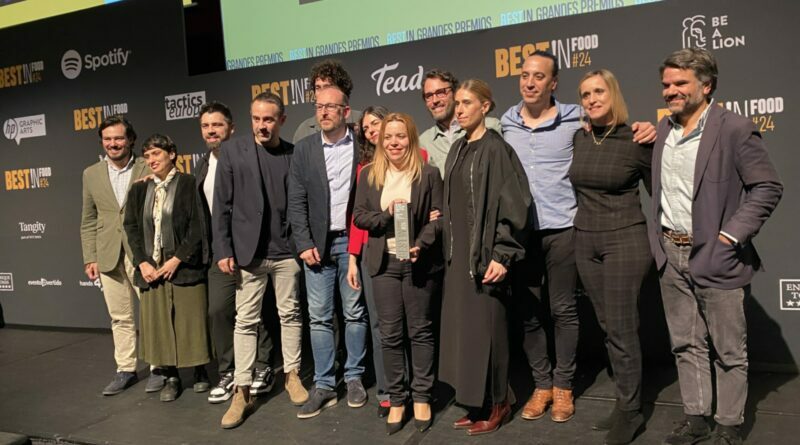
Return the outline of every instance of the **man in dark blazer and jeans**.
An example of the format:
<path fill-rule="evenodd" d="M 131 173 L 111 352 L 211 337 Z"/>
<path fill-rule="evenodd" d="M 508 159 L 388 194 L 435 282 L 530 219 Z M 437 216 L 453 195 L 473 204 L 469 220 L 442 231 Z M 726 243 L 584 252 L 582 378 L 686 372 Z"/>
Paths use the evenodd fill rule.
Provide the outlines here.
<path fill-rule="evenodd" d="M 754 271 L 760 268 L 760 260 L 752 243 L 753 238 L 778 204 L 783 188 L 760 134 L 751 121 L 714 104 L 711 98 L 717 84 L 717 65 L 711 53 L 704 49 L 687 48 L 671 54 L 660 67 L 664 98 L 672 115 L 659 123 L 652 164 L 652 219 L 649 232 L 651 249 L 660 273 L 661 292 L 674 355 L 676 360 L 685 419 L 664 441 L 668 444 L 741 444 L 740 433 L 747 393 L 747 329 L 743 305 Z M 716 377 L 716 428 L 713 437 L 704 417 L 712 415 L 712 389 L 709 339 L 717 355 L 713 364 Z"/>
<path fill-rule="evenodd" d="M 304 264 L 310 323 L 310 337 L 315 365 L 315 388 L 297 415 L 302 419 L 315 417 L 322 409 L 336 405 L 334 353 L 335 347 L 333 324 L 335 286 L 340 290 L 345 324 L 345 342 L 347 353 L 344 376 L 347 387 L 348 406 L 355 408 L 364 406 L 368 398 L 361 382 L 364 369 L 363 360 L 365 355 L 367 327 L 366 308 L 359 292 L 348 285 L 347 274 L 349 261 L 347 228 L 349 227 L 355 188 L 355 174 L 358 161 L 358 144 L 345 122 L 350 112 L 347 95 L 334 85 L 317 91 L 315 105 L 316 115 L 321 131 L 299 141 L 295 147 L 289 182 L 288 215 L 297 249 Z"/>

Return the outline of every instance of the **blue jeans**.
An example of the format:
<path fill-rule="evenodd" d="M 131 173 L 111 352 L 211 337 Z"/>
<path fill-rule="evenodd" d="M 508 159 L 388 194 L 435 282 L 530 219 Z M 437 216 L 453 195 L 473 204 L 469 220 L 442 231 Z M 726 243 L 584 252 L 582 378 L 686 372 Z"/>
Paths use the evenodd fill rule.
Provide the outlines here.
<path fill-rule="evenodd" d="M 338 284 L 341 297 L 345 324 L 345 344 L 347 351 L 344 377 L 346 382 L 361 379 L 365 369 L 363 363 L 366 352 L 366 340 L 368 325 L 365 306 L 360 292 L 353 289 L 347 284 L 347 275 L 349 256 L 347 249 L 349 239 L 345 236 L 334 238 L 330 248 L 330 253 L 321 266 L 310 267 L 304 264 L 310 323 L 310 337 L 315 366 L 315 383 L 318 388 L 332 390 L 335 386 L 335 370 L 334 366 L 335 342 L 333 326 L 335 286 Z"/>

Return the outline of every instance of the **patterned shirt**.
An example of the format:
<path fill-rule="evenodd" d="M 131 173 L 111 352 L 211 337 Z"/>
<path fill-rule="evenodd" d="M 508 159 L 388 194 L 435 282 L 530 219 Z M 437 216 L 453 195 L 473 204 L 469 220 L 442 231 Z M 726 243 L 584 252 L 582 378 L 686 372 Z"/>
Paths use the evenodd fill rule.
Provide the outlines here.
<path fill-rule="evenodd" d="M 120 208 L 122 208 L 125 201 L 132 174 L 132 170 L 135 160 L 132 154 L 129 161 L 125 167 L 121 169 L 117 169 L 115 165 L 106 157 L 108 168 L 108 173 L 112 188 Z"/>

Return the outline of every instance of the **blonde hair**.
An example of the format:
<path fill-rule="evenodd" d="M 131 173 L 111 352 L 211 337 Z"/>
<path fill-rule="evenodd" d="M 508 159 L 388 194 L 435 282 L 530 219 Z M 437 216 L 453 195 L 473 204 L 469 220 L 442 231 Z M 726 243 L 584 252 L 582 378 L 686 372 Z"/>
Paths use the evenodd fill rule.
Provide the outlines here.
<path fill-rule="evenodd" d="M 490 104 L 487 113 L 492 111 L 495 107 L 495 101 L 494 103 L 491 89 L 487 83 L 480 79 L 466 79 L 458 88 L 458 90 L 465 90 L 471 92 L 478 98 L 481 103 L 489 102 Z"/>
<path fill-rule="evenodd" d="M 369 184 L 379 188 L 385 184 L 386 173 L 391 165 L 384 146 L 384 138 L 386 127 L 390 122 L 400 122 L 404 124 L 409 141 L 409 145 L 402 158 L 399 170 L 412 173 L 412 181 L 419 181 L 421 178 L 421 171 L 424 163 L 419 144 L 419 138 L 416 126 L 413 119 L 410 115 L 403 113 L 391 113 L 386 116 L 381 125 L 380 134 L 373 158 L 372 167 L 368 176 L 368 180 Z"/>
<path fill-rule="evenodd" d="M 586 73 L 579 83 L 578 88 L 578 97 L 582 104 L 581 91 L 581 87 L 584 82 L 590 78 L 597 76 L 604 80 L 608 88 L 608 92 L 611 99 L 610 110 L 612 119 L 610 125 L 615 126 L 623 124 L 628 120 L 628 110 L 618 81 L 612 72 L 606 69 L 601 69 Z M 585 121 L 588 118 L 584 112 L 581 119 Z"/>

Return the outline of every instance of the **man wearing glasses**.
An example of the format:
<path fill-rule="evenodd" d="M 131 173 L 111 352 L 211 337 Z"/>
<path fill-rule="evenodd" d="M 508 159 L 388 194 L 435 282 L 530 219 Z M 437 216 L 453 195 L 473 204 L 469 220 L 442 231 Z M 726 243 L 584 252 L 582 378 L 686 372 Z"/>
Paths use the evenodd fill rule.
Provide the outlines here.
<path fill-rule="evenodd" d="M 333 85 L 338 87 L 347 97 L 351 96 L 353 85 L 349 74 L 338 61 L 331 59 L 326 59 L 312 66 L 310 74 L 310 83 L 313 85 L 315 94 L 325 87 Z M 321 131 L 317 121 L 317 115 L 310 117 L 302 122 L 295 131 L 292 142 L 296 144 L 302 139 L 312 134 L 317 134 Z M 353 119 L 358 119 L 362 112 L 358 110 L 351 110 L 349 116 L 345 119 L 349 127 L 355 128 Z"/>
<path fill-rule="evenodd" d="M 359 292 L 347 285 L 347 273 L 349 260 L 347 235 L 355 189 L 356 167 L 358 163 L 358 143 L 345 122 L 351 112 L 346 94 L 334 85 L 317 90 L 315 107 L 317 121 L 321 131 L 300 140 L 296 146 L 290 171 L 288 199 L 288 216 L 299 255 L 304 264 L 310 323 L 310 337 L 315 367 L 315 387 L 306 403 L 296 415 L 302 419 L 317 416 L 321 410 L 335 405 L 337 401 L 334 358 L 335 348 L 333 324 L 335 287 L 338 286 L 345 320 L 345 342 L 347 353 L 344 376 L 347 387 L 348 406 L 355 408 L 365 406 L 367 395 L 361 382 L 366 345 L 367 325 L 366 310 Z"/>
<path fill-rule="evenodd" d="M 420 146 L 428 152 L 430 165 L 437 167 L 444 178 L 445 160 L 453 143 L 464 135 L 464 131 L 455 118 L 455 104 L 454 97 L 455 91 L 458 87 L 458 80 L 451 72 L 434 69 L 427 72 L 424 79 L 422 96 L 429 111 L 435 122 L 433 126 L 420 135 Z M 497 118 L 487 117 L 485 122 L 487 128 L 493 130 L 502 135 L 501 125 Z"/>

